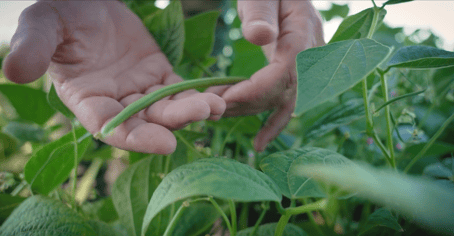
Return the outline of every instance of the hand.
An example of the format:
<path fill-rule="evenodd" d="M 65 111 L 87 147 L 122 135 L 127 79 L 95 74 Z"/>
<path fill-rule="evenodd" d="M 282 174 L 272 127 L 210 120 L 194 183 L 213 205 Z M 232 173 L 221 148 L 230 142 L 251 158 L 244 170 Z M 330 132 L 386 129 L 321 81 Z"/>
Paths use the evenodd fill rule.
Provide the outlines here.
<path fill-rule="evenodd" d="M 11 52 L 5 60 L 3 69 L 6 77 L 17 83 L 29 83 L 41 77 L 47 70 L 52 79 L 58 95 L 88 131 L 93 134 L 98 132 L 105 124 L 129 104 L 147 94 L 169 84 L 178 82 L 182 79 L 172 72 L 172 67 L 142 23 L 124 4 L 118 1 L 58 1 L 48 2 L 40 1 L 28 8 L 21 14 L 18 28 L 11 42 Z M 114 134 L 105 139 L 106 143 L 123 149 L 149 153 L 168 154 L 176 149 L 176 140 L 170 130 L 179 129 L 191 122 L 207 119 L 218 120 L 226 108 L 225 101 L 213 93 L 202 93 L 192 90 L 172 96 L 157 102 L 145 109 L 116 128 Z"/>
<path fill-rule="evenodd" d="M 227 104 L 226 116 L 235 116 L 255 114 L 270 109 L 274 109 L 274 111 L 254 140 L 254 146 L 257 151 L 263 151 L 268 143 L 274 139 L 285 127 L 289 121 L 295 105 L 297 78 L 295 64 L 296 55 L 306 49 L 324 44 L 321 20 L 319 13 L 314 9 L 310 1 L 299 0 L 261 1 L 248 1 L 238 0 L 238 11 L 242 24 L 243 35 L 250 42 L 261 46 L 270 64 L 257 72 L 248 80 L 232 86 L 215 87 L 208 90 L 222 96 Z"/>

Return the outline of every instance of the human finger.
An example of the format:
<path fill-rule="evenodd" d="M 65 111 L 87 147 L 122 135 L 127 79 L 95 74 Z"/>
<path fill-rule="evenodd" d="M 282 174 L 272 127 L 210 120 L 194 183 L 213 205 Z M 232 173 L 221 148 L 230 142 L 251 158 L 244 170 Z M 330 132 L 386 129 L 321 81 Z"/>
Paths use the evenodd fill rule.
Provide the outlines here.
<path fill-rule="evenodd" d="M 242 22 L 242 29 L 244 37 L 249 41 L 257 45 L 265 45 L 275 41 L 279 33 L 278 21 L 279 5 L 279 0 L 265 1 L 249 1 L 239 0 L 237 4 L 238 13 L 240 18 Z"/>
<path fill-rule="evenodd" d="M 38 2 L 27 8 L 20 14 L 18 27 L 11 41 L 11 52 L 5 59 L 2 69 L 6 77 L 12 81 L 18 83 L 29 83 L 41 77 L 46 71 L 49 66 L 52 57 L 59 43 L 63 41 L 61 34 L 58 33 L 62 28 L 59 22 L 59 17 L 46 2 Z"/>

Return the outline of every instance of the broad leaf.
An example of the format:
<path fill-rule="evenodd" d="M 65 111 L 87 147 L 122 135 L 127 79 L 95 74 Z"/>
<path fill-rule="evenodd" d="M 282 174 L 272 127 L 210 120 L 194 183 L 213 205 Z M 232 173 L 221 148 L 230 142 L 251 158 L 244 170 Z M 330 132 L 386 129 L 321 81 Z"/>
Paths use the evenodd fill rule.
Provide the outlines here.
<path fill-rule="evenodd" d="M 391 5 L 403 3 L 412 1 L 414 0 L 388 0 L 388 1 L 383 4 L 386 5 Z"/>
<path fill-rule="evenodd" d="M 209 12 L 203 13 L 195 16 L 188 19 L 184 22 L 185 38 L 184 47 L 183 62 L 187 61 L 196 62 L 201 62 L 205 60 L 211 53 L 213 49 L 215 38 L 215 29 L 218 17 L 220 13 L 217 11 L 211 11 Z"/>
<path fill-rule="evenodd" d="M 396 217 L 393 216 L 389 210 L 382 208 L 380 208 L 372 213 L 368 218 L 365 224 L 360 231 L 360 235 L 371 235 L 373 231 L 377 231 L 382 232 L 377 235 L 382 235 L 384 228 L 390 229 L 401 232 L 404 230 L 402 228 L 399 224 Z"/>
<path fill-rule="evenodd" d="M 426 175 L 427 175 L 431 176 L 435 178 L 445 178 L 453 180 L 454 176 L 454 165 L 453 158 L 446 158 L 441 162 L 435 163 L 425 167 L 424 171 L 422 172 Z"/>
<path fill-rule="evenodd" d="M 294 199 L 309 197 L 325 197 L 326 195 L 324 189 L 315 182 L 311 177 L 301 176 L 300 171 L 301 166 L 306 165 L 321 164 L 331 166 L 331 165 L 340 166 L 351 164 L 350 160 L 339 154 L 330 150 L 312 147 L 303 148 L 274 153 L 261 160 L 260 168 L 277 183 L 283 195 L 289 198 Z"/>
<path fill-rule="evenodd" d="M 321 10 L 320 12 L 323 18 L 327 21 L 329 21 L 334 18 L 338 16 L 342 18 L 344 18 L 348 15 L 349 11 L 349 7 L 348 4 L 343 5 L 339 5 L 334 3 L 331 3 L 331 8 L 328 10 Z"/>
<path fill-rule="evenodd" d="M 374 12 L 374 8 L 368 8 L 354 15 L 348 17 L 344 19 L 333 36 L 329 43 L 351 39 L 366 38 L 368 34 L 373 22 Z M 378 22 L 381 23 L 386 15 L 386 10 L 382 9 L 379 13 L 379 17 Z"/>
<path fill-rule="evenodd" d="M 341 126 L 348 124 L 356 120 L 361 118 L 365 115 L 364 104 L 363 99 L 352 99 L 335 107 L 330 111 L 313 124 L 306 135 L 306 139 L 311 139 L 322 136 Z"/>
<path fill-rule="evenodd" d="M 95 232 L 97 236 L 128 236 L 128 234 L 126 230 L 123 226 L 119 224 L 113 225 L 107 224 L 101 221 L 92 220 L 88 220 L 86 223 L 91 226 L 91 227 Z"/>
<path fill-rule="evenodd" d="M 435 230 L 451 234 L 454 230 L 454 218 L 451 216 L 454 211 L 454 188 L 448 188 L 426 178 L 412 176 L 401 174 L 392 170 L 379 170 L 369 166 L 364 166 L 354 165 L 339 167 L 315 165 L 309 166 L 301 166 L 300 174 L 304 176 L 310 176 L 320 181 L 326 182 L 334 184 L 347 191 L 355 191 L 360 196 L 389 207 Z"/>
<path fill-rule="evenodd" d="M 46 137 L 45 136 L 44 130 L 39 126 L 35 124 L 34 124 L 12 121 L 2 128 L 2 132 L 10 135 L 16 138 L 22 142 L 22 143 L 28 141 L 35 142 L 39 143 L 45 141 Z"/>
<path fill-rule="evenodd" d="M 214 223 L 220 216 L 220 214 L 213 205 L 209 203 L 200 202 L 198 203 L 192 203 L 189 207 L 184 210 L 183 215 L 180 219 L 176 222 L 177 226 L 174 230 L 171 235 L 176 236 L 191 236 L 206 235 L 204 233 L 210 230 Z"/>
<path fill-rule="evenodd" d="M 119 176 L 113 186 L 112 191 L 112 199 L 121 222 L 125 227 L 128 232 L 128 235 L 141 235 L 141 227 L 147 206 L 153 193 L 161 181 L 160 175 L 163 171 L 163 157 L 153 156 L 141 160 L 132 165 Z M 160 221 L 155 221 L 151 223 L 151 227 L 155 232 L 151 235 L 162 235 L 168 222 L 164 218 Z M 156 229 L 160 226 L 162 232 Z"/>
<path fill-rule="evenodd" d="M 8 194 L 0 194 L 0 225 L 2 224 L 13 211 L 19 205 L 26 199 L 22 197 L 12 196 Z"/>
<path fill-rule="evenodd" d="M 239 132 L 245 134 L 253 134 L 255 135 L 260 129 L 262 125 L 262 123 L 260 119 L 256 116 L 249 116 L 245 117 L 234 117 L 224 118 L 218 121 L 214 122 L 209 121 L 208 123 L 214 127 L 218 127 L 228 132 L 235 126 L 236 128 L 231 132 Z"/>
<path fill-rule="evenodd" d="M 165 177 L 154 193 L 147 208 L 142 227 L 142 231 L 148 229 L 152 220 L 164 208 L 172 203 L 192 196 L 207 195 L 224 199 L 231 199 L 244 202 L 259 201 L 281 201 L 282 196 L 276 184 L 266 175 L 259 171 L 254 169 L 249 166 L 230 159 L 222 158 L 204 158 L 189 164 L 184 165 L 174 170 Z"/>
<path fill-rule="evenodd" d="M 25 166 L 24 171 L 25 178 L 34 190 L 44 195 L 46 195 L 65 181 L 74 167 L 75 160 L 74 159 L 74 154 L 75 148 L 72 142 L 68 141 L 56 147 L 52 147 L 56 144 L 52 143 L 45 146 L 35 153 L 32 156 Z M 77 151 L 78 157 L 77 164 L 92 141 L 91 137 L 88 136 L 78 142 L 78 146 Z M 84 132 L 84 130 L 79 129 L 79 132 Z"/>
<path fill-rule="evenodd" d="M 0 235 L 4 236 L 9 235 L 44 235 L 63 236 L 74 235 L 95 236 L 97 235 L 90 225 L 85 222 L 78 214 L 60 202 L 43 196 L 35 195 L 26 200 L 17 208 L 13 212 L 10 216 L 4 223 L 0 229 Z"/>
<path fill-rule="evenodd" d="M 244 39 L 241 39 L 234 42 L 233 44 L 234 58 L 231 66 L 229 70 L 229 76 L 242 76 L 249 77 L 262 68 L 268 64 L 267 60 L 260 46 L 255 45 L 251 43 Z"/>
<path fill-rule="evenodd" d="M 82 209 L 87 216 L 91 219 L 102 221 L 108 223 L 114 222 L 118 219 L 118 215 L 116 211 L 113 203 L 112 198 L 108 197 L 97 201 L 92 203 L 85 203 L 82 205 Z"/>
<path fill-rule="evenodd" d="M 277 223 L 267 223 L 269 224 L 264 224 L 259 226 L 257 230 L 255 235 L 260 236 L 274 236 L 277 225 Z M 305 236 L 308 234 L 307 233 L 297 226 L 290 223 L 288 223 L 285 227 L 282 235 L 285 236 Z M 238 232 L 237 236 L 249 236 L 253 229 L 253 227 L 252 227 L 245 229 Z"/>
<path fill-rule="evenodd" d="M 454 65 L 453 67 L 449 67 L 436 70 L 432 77 L 432 83 L 434 87 L 434 94 L 438 96 L 440 96 L 446 89 L 446 88 L 450 86 L 450 84 L 454 83 Z"/>
<path fill-rule="evenodd" d="M 24 85 L 8 84 L 0 84 L 0 92 L 8 99 L 11 104 L 15 109 L 17 113 L 21 118 L 25 120 L 34 122 L 40 125 L 42 125 L 48 120 L 52 117 L 55 112 L 52 107 L 48 103 L 46 97 L 46 93 L 41 90 L 35 89 L 29 87 Z"/>
<path fill-rule="evenodd" d="M 166 8 L 162 10 L 157 12 L 150 17 L 144 19 L 144 23 L 153 36 L 156 41 L 160 47 L 162 52 L 166 55 L 170 63 L 174 66 L 178 65 L 182 59 L 185 39 L 184 20 L 181 2 L 177 0 L 170 3 Z"/>
<path fill-rule="evenodd" d="M 295 114 L 300 115 L 304 112 L 338 95 L 352 87 L 370 73 L 385 59 L 389 52 L 389 48 L 374 41 L 369 39 L 360 39 L 339 42 L 320 47 L 309 49 L 299 53 L 296 60 L 297 64 L 298 82 L 297 99 L 296 101 Z"/>
<path fill-rule="evenodd" d="M 447 51 L 440 49 L 432 47 L 424 46 L 407 46 L 399 49 L 393 56 L 387 64 L 388 68 L 403 68 L 420 69 L 439 68 L 451 66 L 454 66 L 454 52 Z"/>
<path fill-rule="evenodd" d="M 75 116 L 72 112 L 61 100 L 58 96 L 55 89 L 54 85 L 52 84 L 48 94 L 47 95 L 47 100 L 50 105 L 56 110 L 60 112 L 65 116 L 70 119 L 76 118 L 75 117 Z"/>

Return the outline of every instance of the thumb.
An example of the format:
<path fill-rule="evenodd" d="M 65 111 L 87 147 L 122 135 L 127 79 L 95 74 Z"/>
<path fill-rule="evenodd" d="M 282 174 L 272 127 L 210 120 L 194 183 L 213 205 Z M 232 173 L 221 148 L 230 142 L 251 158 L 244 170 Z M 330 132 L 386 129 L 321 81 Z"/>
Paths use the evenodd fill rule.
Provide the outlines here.
<path fill-rule="evenodd" d="M 244 37 L 250 42 L 260 46 L 268 44 L 276 40 L 279 32 L 278 24 L 279 0 L 265 1 L 250 1 L 238 0 L 238 5 L 237 5 L 239 16 L 242 22 L 242 29 Z"/>
<path fill-rule="evenodd" d="M 41 77 L 46 71 L 49 66 L 52 57 L 56 49 L 58 42 L 57 43 L 58 16 L 46 2 L 38 2 L 24 10 L 20 15 L 18 27 L 11 41 L 11 51 L 5 59 L 2 68 L 5 75 L 8 79 L 16 83 L 29 83 Z"/>

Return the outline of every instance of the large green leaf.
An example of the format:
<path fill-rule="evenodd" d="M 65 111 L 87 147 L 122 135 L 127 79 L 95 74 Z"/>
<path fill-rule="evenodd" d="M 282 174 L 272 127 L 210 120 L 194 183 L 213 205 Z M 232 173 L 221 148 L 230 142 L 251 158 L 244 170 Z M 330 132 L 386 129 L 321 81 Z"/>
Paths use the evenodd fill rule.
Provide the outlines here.
<path fill-rule="evenodd" d="M 248 202 L 255 201 L 273 201 L 280 202 L 282 197 L 278 187 L 268 176 L 259 171 L 254 169 L 249 166 L 233 160 L 224 158 L 204 158 L 182 166 L 174 170 L 165 177 L 154 193 L 147 208 L 142 227 L 142 231 L 148 229 L 151 222 L 160 211 L 172 203 L 188 197 L 200 195 L 208 195 L 224 199 L 232 199 L 238 201 Z"/>
<path fill-rule="evenodd" d="M 362 99 L 352 99 L 335 107 L 314 123 L 306 135 L 306 139 L 311 139 L 322 136 L 343 125 L 345 125 L 363 117 L 365 114 L 364 103 Z"/>
<path fill-rule="evenodd" d="M 35 153 L 32 156 L 25 166 L 24 171 L 25 178 L 34 190 L 44 195 L 46 195 L 55 188 L 64 182 L 68 177 L 71 171 L 74 167 L 74 153 L 75 149 L 72 140 L 63 143 L 60 139 L 43 147 Z M 93 140 L 88 136 L 78 142 L 78 146 L 77 150 L 78 158 L 77 162 L 79 162 L 84 153 Z M 78 137 L 82 136 L 82 133 L 86 133 L 84 129 L 80 129 L 75 132 L 80 134 Z M 62 139 L 66 140 L 67 136 L 62 137 Z M 68 134 L 72 136 L 72 133 Z"/>
<path fill-rule="evenodd" d="M 318 180 L 334 184 L 347 191 L 353 191 L 357 192 L 358 196 L 366 198 L 383 205 L 388 206 L 397 211 L 435 230 L 451 234 L 454 230 L 454 219 L 452 215 L 454 211 L 454 188 L 448 188 L 426 178 L 406 175 L 397 172 L 393 170 L 379 170 L 369 166 L 352 165 L 340 167 L 316 165 L 301 166 L 300 174 L 304 176 L 310 176 Z"/>
<path fill-rule="evenodd" d="M 383 235 L 383 231 L 386 230 L 391 229 L 394 231 L 398 231 L 402 232 L 403 230 L 401 226 L 399 224 L 396 217 L 393 216 L 389 210 L 382 208 L 380 208 L 372 213 L 368 218 L 365 224 L 361 229 L 359 235 Z M 377 234 L 373 234 L 378 231 L 381 232 Z"/>
<path fill-rule="evenodd" d="M 393 56 L 387 64 L 388 68 L 405 68 L 418 69 L 439 68 L 451 66 L 454 66 L 454 52 L 447 51 L 440 49 L 432 47 L 426 46 L 407 46 L 399 49 Z"/>
<path fill-rule="evenodd" d="M 0 229 L 0 235 L 3 236 L 26 235 L 41 235 L 64 236 L 77 236 L 81 235 L 88 236 L 95 236 L 97 235 L 90 225 L 85 222 L 77 213 L 70 209 L 62 203 L 39 195 L 35 195 L 26 200 L 17 208 L 13 212 L 10 216 L 4 223 Z"/>
<path fill-rule="evenodd" d="M 329 21 L 334 18 L 338 16 L 342 18 L 344 18 L 348 15 L 349 11 L 349 7 L 348 4 L 340 5 L 333 3 L 331 3 L 331 8 L 328 10 L 321 10 L 320 12 L 323 18 L 327 21 Z"/>
<path fill-rule="evenodd" d="M 262 68 L 268 64 L 267 60 L 260 46 L 255 45 L 251 43 L 244 39 L 241 39 L 234 42 L 233 44 L 234 58 L 231 66 L 229 70 L 229 76 L 242 76 L 249 77 Z"/>
<path fill-rule="evenodd" d="M 325 149 L 313 147 L 306 147 L 304 148 L 289 150 L 272 154 L 261 160 L 260 168 L 277 183 L 283 195 L 289 198 L 294 199 L 309 197 L 325 197 L 326 195 L 324 190 L 310 177 L 300 175 L 300 166 L 317 164 L 343 166 L 351 163 L 351 161 L 345 157 L 333 151 Z"/>
<path fill-rule="evenodd" d="M 374 12 L 374 8 L 368 8 L 354 15 L 348 17 L 344 19 L 333 36 L 329 43 L 351 39 L 366 38 L 368 34 L 373 22 Z M 379 13 L 378 23 L 381 23 L 386 15 L 386 10 L 382 9 Z"/>
<path fill-rule="evenodd" d="M 88 220 L 87 223 L 95 232 L 97 236 L 128 236 L 128 234 L 126 230 L 123 226 L 119 224 L 113 225 L 107 224 L 101 221 L 92 220 Z"/>
<path fill-rule="evenodd" d="M 178 225 L 174 230 L 171 235 L 176 236 L 192 236 L 205 235 L 201 233 L 208 231 L 212 227 L 214 222 L 220 217 L 220 214 L 212 204 L 201 202 L 193 203 L 188 207 L 184 211 L 183 216 L 175 223 Z"/>
<path fill-rule="evenodd" d="M 75 117 L 75 116 L 72 112 L 61 100 L 58 96 L 55 89 L 54 85 L 52 84 L 48 94 L 47 95 L 47 100 L 50 105 L 56 110 L 60 112 L 64 115 L 70 119 L 76 118 Z"/>
<path fill-rule="evenodd" d="M 118 177 L 112 188 L 112 199 L 121 222 L 127 230 L 129 235 L 141 235 L 142 223 L 148 204 L 153 193 L 161 181 L 160 175 L 163 171 L 163 160 L 162 156 L 152 156 L 141 160 L 133 164 Z M 162 235 L 169 219 L 161 217 L 163 219 L 152 221 L 150 230 L 155 232 L 146 235 Z"/>
<path fill-rule="evenodd" d="M 352 87 L 362 79 L 369 74 L 385 59 L 389 52 L 389 48 L 373 40 L 367 39 L 358 39 L 339 42 L 320 47 L 309 49 L 299 53 L 296 60 L 297 64 L 298 82 L 297 99 L 296 101 L 295 114 L 300 115 L 304 112 L 336 96 Z"/>
<path fill-rule="evenodd" d="M 30 141 L 33 142 L 42 142 L 46 140 L 44 129 L 39 126 L 35 124 L 32 123 L 28 123 L 12 121 L 2 128 L 2 132 L 10 135 L 16 138 L 22 142 Z"/>
<path fill-rule="evenodd" d="M 166 8 L 162 10 L 157 12 L 144 20 L 145 25 L 151 33 L 156 41 L 160 47 L 162 52 L 166 55 L 170 63 L 174 66 L 178 65 L 182 59 L 184 46 L 185 37 L 184 22 L 184 18 L 182 9 L 181 2 L 177 0 L 170 3 Z"/>
<path fill-rule="evenodd" d="M 11 104 L 15 109 L 17 113 L 21 118 L 25 120 L 34 122 L 40 125 L 44 124 L 48 120 L 52 117 L 55 112 L 52 107 L 48 103 L 46 97 L 46 93 L 41 90 L 35 89 L 29 87 L 24 85 L 8 84 L 0 84 L 0 92 L 8 99 Z"/>
<path fill-rule="evenodd" d="M 0 225 L 3 223 L 16 207 L 20 205 L 20 204 L 26 199 L 22 197 L 12 196 L 8 194 L 0 194 Z"/>
<path fill-rule="evenodd" d="M 267 223 L 269 224 L 264 224 L 259 226 L 257 230 L 255 235 L 260 236 L 274 236 L 277 225 L 277 223 Z M 288 223 L 285 227 L 284 231 L 282 235 L 285 236 L 305 236 L 308 234 L 305 232 L 300 228 L 295 225 Z M 237 236 L 249 236 L 253 229 L 253 227 L 252 227 L 245 229 L 238 232 Z"/>
<path fill-rule="evenodd" d="M 200 61 L 204 61 L 211 53 L 213 49 L 215 38 L 215 29 L 218 17 L 220 13 L 217 11 L 211 11 L 209 12 L 203 13 L 190 18 L 185 21 L 184 25 L 185 35 L 184 50 L 183 61 L 191 61 L 195 62 Z"/>

